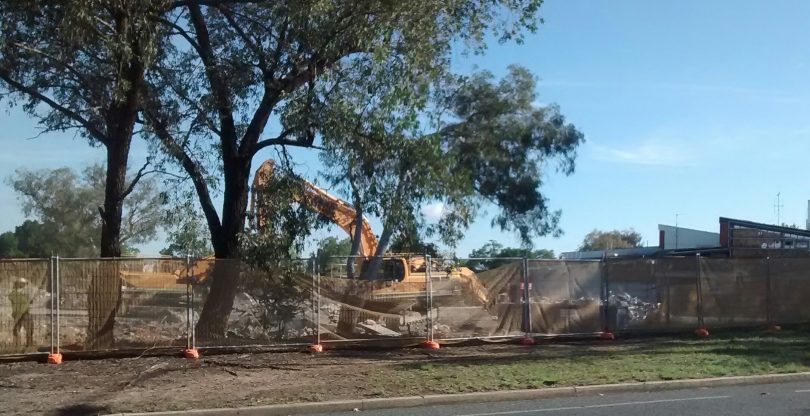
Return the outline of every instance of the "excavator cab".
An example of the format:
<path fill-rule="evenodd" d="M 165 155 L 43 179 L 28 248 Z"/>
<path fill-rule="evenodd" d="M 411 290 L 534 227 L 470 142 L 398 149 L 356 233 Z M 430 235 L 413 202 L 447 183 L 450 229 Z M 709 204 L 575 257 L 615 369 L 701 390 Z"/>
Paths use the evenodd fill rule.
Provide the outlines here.
<path fill-rule="evenodd" d="M 407 276 L 407 262 L 402 258 L 385 258 L 379 270 L 375 276 L 363 276 L 368 280 L 381 280 L 402 282 Z M 363 260 L 362 270 L 368 270 L 372 261 L 371 257 Z"/>

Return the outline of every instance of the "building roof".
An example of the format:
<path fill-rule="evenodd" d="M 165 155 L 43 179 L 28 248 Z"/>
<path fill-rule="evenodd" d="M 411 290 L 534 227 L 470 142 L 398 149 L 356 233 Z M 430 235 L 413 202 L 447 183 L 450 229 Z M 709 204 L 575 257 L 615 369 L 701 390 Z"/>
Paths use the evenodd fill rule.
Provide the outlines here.
<path fill-rule="evenodd" d="M 780 226 L 735 219 L 724 217 L 719 218 L 720 223 L 728 223 L 730 227 L 737 226 L 768 231 L 783 234 L 788 234 L 810 238 L 810 231 L 797 228 Z"/>

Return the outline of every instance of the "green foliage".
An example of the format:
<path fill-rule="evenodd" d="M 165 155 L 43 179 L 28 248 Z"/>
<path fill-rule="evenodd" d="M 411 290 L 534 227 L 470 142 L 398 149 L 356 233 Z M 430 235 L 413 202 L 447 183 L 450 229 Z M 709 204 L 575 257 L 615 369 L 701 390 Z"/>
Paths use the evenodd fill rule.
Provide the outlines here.
<path fill-rule="evenodd" d="M 327 237 L 319 242 L 317 247 L 316 262 L 318 269 L 323 273 L 327 271 L 333 265 L 346 264 L 346 256 L 350 256 L 352 243 L 350 238 L 340 239 L 333 237 Z"/>
<path fill-rule="evenodd" d="M 413 254 L 425 254 L 435 258 L 441 256 L 439 249 L 436 244 L 425 242 L 421 237 L 418 231 L 419 230 L 411 229 L 402 232 L 395 236 L 391 242 L 390 251 L 394 253 Z"/>
<path fill-rule="evenodd" d="M 346 85 L 337 83 L 326 96 L 322 116 L 325 151 L 321 158 L 331 170 L 327 177 L 334 185 L 345 185 L 344 192 L 352 194 L 365 212 L 382 217 L 384 225 L 380 246 L 383 251 L 387 248 L 388 238 L 412 230 L 424 229 L 426 235 L 437 234 L 449 245 L 455 244 L 478 214 L 481 207 L 491 204 L 500 209 L 492 225 L 517 232 L 525 246 L 530 246 L 533 237 L 561 233 L 558 227 L 559 211 L 550 211 L 541 190 L 543 176 L 548 174 L 547 167 L 556 161 L 558 173 L 569 174 L 573 173 L 577 147 L 583 140 L 583 134 L 565 120 L 556 106 L 536 107 L 535 78 L 525 68 L 511 66 L 508 76 L 498 82 L 486 71 L 467 78 L 444 77 L 429 88 L 425 81 L 419 82 L 407 76 L 409 68 L 402 68 L 398 77 L 353 79 Z M 437 224 L 428 225 L 419 214 L 418 208 L 432 201 L 444 202 L 444 214 Z M 387 68 L 383 74 L 389 74 L 394 70 Z"/>
<path fill-rule="evenodd" d="M 628 230 L 622 230 L 604 231 L 594 230 L 587 234 L 579 248 L 579 251 L 589 251 L 642 247 L 642 236 L 632 228 Z"/>
<path fill-rule="evenodd" d="M 259 334 L 249 334 L 256 338 L 277 341 L 289 340 L 301 336 L 295 331 L 302 329 L 301 319 L 307 312 L 311 311 L 309 284 L 312 278 L 306 267 L 306 261 L 276 260 L 271 259 L 257 263 L 254 258 L 250 267 L 242 273 L 240 289 L 255 302 L 241 313 L 249 325 L 261 329 Z"/>
<path fill-rule="evenodd" d="M 128 76 L 134 69 L 148 66 L 158 55 L 157 41 L 164 35 L 161 29 L 148 15 L 164 7 L 165 1 L 151 0 L 124 2 L 116 0 L 81 0 L 51 1 L 19 0 L 0 2 L 0 88 L 9 93 L 0 96 L 9 100 L 9 105 L 22 104 L 24 110 L 37 119 L 47 132 L 74 129 L 94 145 L 107 144 L 121 140 L 129 142 L 130 137 L 115 137 L 114 110 L 122 107 L 138 86 L 132 84 L 138 80 Z"/>
<path fill-rule="evenodd" d="M 104 201 L 104 169 L 98 165 L 91 165 L 80 175 L 72 169 L 66 168 L 33 171 L 19 168 L 7 181 L 19 196 L 25 216 L 35 217 L 39 221 L 26 221 L 15 232 L 21 254 L 34 257 L 57 255 L 68 257 L 98 256 L 101 231 L 101 219 L 98 212 Z M 121 240 L 125 252 L 133 253 L 131 246 L 153 240 L 161 224 L 163 201 L 155 181 L 147 178 L 141 180 L 123 204 L 124 212 Z"/>
<path fill-rule="evenodd" d="M 280 259 L 287 259 L 300 257 L 307 237 L 321 219 L 318 215 L 302 205 L 291 203 L 304 192 L 304 181 L 288 169 L 276 169 L 275 173 L 260 187 L 254 190 L 254 205 L 250 219 L 250 226 L 244 236 L 243 253 L 249 263 L 263 262 L 265 258 Z"/>
<path fill-rule="evenodd" d="M 541 249 L 532 251 L 518 248 L 505 247 L 492 239 L 483 246 L 472 251 L 469 255 L 470 258 L 477 258 L 468 261 L 466 265 L 475 270 L 490 270 L 515 261 L 520 258 L 537 259 L 554 259 L 555 255 L 553 250 Z"/>
<path fill-rule="evenodd" d="M 64 253 L 65 256 L 74 257 L 86 255 L 89 251 L 87 246 L 75 246 L 74 244 L 78 242 L 65 235 L 61 235 L 59 228 L 54 222 L 46 222 L 42 223 L 30 220 L 26 220 L 21 225 L 16 227 L 14 232 L 17 242 L 17 248 L 20 255 L 24 257 L 35 258 L 42 258 Z"/>
<path fill-rule="evenodd" d="M 0 234 L 0 258 L 14 258 L 23 257 L 22 253 L 18 249 L 18 242 L 16 236 L 14 232 L 7 232 Z"/>
<path fill-rule="evenodd" d="M 165 256 L 180 257 L 190 256 L 195 257 L 204 257 L 209 256 L 213 253 L 210 242 L 210 235 L 206 225 L 201 218 L 201 214 L 190 205 L 178 205 L 168 212 L 166 218 L 166 223 L 167 239 L 168 245 L 160 251 L 160 254 Z"/>

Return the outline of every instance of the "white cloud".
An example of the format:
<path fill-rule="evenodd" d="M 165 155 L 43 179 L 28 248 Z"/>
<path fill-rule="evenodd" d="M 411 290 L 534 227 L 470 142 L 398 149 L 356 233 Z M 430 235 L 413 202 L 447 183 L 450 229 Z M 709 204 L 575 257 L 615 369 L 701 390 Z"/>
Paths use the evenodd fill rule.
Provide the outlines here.
<path fill-rule="evenodd" d="M 684 144 L 679 145 L 661 141 L 647 141 L 631 147 L 618 148 L 596 145 L 591 146 L 594 158 L 605 161 L 620 163 L 657 166 L 678 166 L 687 165 L 693 162 L 689 155 L 684 149 Z"/>
<path fill-rule="evenodd" d="M 437 221 L 441 219 L 443 215 L 444 211 L 444 204 L 441 202 L 435 202 L 424 206 L 420 209 L 423 216 L 427 219 L 431 221 Z"/>

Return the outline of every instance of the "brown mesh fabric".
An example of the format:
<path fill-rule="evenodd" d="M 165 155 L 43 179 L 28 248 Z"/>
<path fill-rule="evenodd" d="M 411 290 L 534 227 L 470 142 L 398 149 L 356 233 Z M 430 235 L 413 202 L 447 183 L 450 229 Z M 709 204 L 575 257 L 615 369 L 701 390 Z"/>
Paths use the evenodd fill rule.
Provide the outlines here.
<path fill-rule="evenodd" d="M 627 331 L 650 332 L 690 328 L 697 326 L 697 264 L 695 258 L 660 258 L 658 259 L 640 259 L 609 261 L 605 262 L 605 275 L 607 298 L 605 314 L 607 328 L 613 331 Z"/>
<path fill-rule="evenodd" d="M 700 258 L 701 274 L 701 287 L 703 318 L 705 325 L 715 327 L 748 326 L 767 322 L 768 273 L 766 259 L 738 259 Z"/>
<path fill-rule="evenodd" d="M 307 260 L 267 262 L 259 267 L 251 267 L 236 259 L 200 260 L 192 273 L 194 278 L 193 294 L 196 346 L 223 346 L 274 345 L 312 342 L 315 331 L 315 323 L 313 317 L 313 275 Z M 227 317 L 210 311 L 206 322 L 206 303 L 211 295 L 211 289 L 215 279 L 236 280 L 236 293 Z M 224 334 L 211 329 L 219 327 L 223 321 L 225 325 Z"/>
<path fill-rule="evenodd" d="M 40 351 L 48 351 L 50 347 L 51 327 L 51 316 L 50 311 L 51 297 L 49 260 L 0 260 L 0 355 L 28 353 Z"/>
<path fill-rule="evenodd" d="M 648 327 L 652 330 L 672 330 L 693 329 L 698 326 L 698 296 L 697 279 L 698 267 L 695 258 L 663 258 L 655 260 L 654 272 L 658 294 L 657 298 L 661 299 L 660 315 L 656 321 Z"/>
<path fill-rule="evenodd" d="M 466 267 L 445 267 L 445 262 L 434 263 L 440 269 L 431 273 L 433 280 L 434 329 L 436 337 L 441 339 L 464 338 L 477 338 L 517 336 L 522 334 L 522 305 L 518 295 L 522 278 L 522 261 L 514 261 L 489 270 L 476 272 Z"/>
<path fill-rule="evenodd" d="M 777 323 L 793 323 L 810 322 L 810 307 L 808 303 L 810 299 L 810 259 L 786 258 L 770 259 L 769 269 L 770 275 L 770 307 L 773 321 Z"/>
<path fill-rule="evenodd" d="M 95 350 L 166 347 L 185 344 L 186 327 L 186 286 L 178 283 L 178 279 L 184 271 L 185 265 L 183 261 L 167 259 L 107 259 L 103 260 L 61 259 L 60 264 L 60 290 L 61 294 L 60 325 L 62 350 Z"/>
<path fill-rule="evenodd" d="M 530 286 L 530 308 L 532 332 L 546 334 L 566 334 L 596 332 L 600 330 L 601 324 L 600 294 L 601 290 L 601 270 L 598 262 L 575 262 L 531 260 L 528 264 L 528 274 Z"/>

